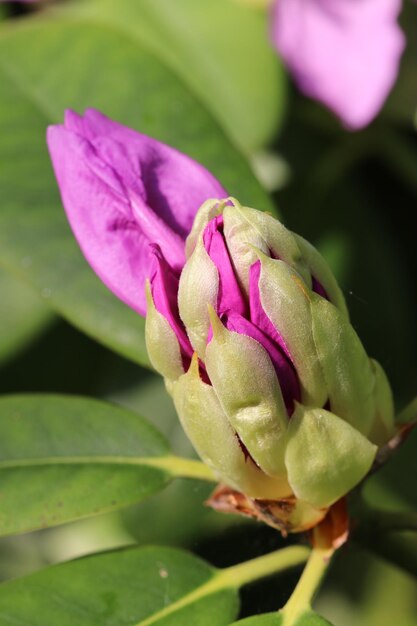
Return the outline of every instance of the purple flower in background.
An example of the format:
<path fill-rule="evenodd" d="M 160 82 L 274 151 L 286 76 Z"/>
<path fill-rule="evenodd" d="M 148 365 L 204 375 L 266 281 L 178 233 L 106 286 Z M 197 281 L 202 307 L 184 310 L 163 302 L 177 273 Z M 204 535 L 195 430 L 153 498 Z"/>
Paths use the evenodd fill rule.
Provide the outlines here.
<path fill-rule="evenodd" d="M 84 255 L 105 284 L 123 301 L 143 316 L 146 311 L 144 287 L 146 277 L 151 275 L 155 257 L 153 244 L 159 247 L 175 272 L 180 270 L 185 261 L 184 243 L 199 207 L 208 198 L 228 195 L 220 184 L 203 166 L 169 146 L 112 121 L 96 110 L 87 110 L 83 117 L 72 111 L 66 111 L 65 124 L 48 128 L 47 141 L 68 219 Z"/>
<path fill-rule="evenodd" d="M 276 0 L 273 7 L 272 20 L 272 40 L 299 87 L 305 94 L 322 102 L 336 114 L 349 129 L 358 129 L 367 125 L 379 112 L 396 79 L 401 55 L 404 47 L 404 35 L 396 22 L 402 6 L 401 0 Z"/>

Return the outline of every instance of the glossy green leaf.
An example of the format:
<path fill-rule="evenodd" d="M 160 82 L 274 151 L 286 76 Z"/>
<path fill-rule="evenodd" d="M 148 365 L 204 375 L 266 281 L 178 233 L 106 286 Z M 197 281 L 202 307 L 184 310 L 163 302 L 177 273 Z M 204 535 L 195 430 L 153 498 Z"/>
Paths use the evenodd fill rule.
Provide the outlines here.
<path fill-rule="evenodd" d="M 144 321 L 113 296 L 87 266 L 67 225 L 45 145 L 45 131 L 47 124 L 62 121 L 64 109 L 69 107 L 81 111 L 87 107 L 96 107 L 115 119 L 174 146 L 205 164 L 222 182 L 230 192 L 249 204 L 268 210 L 272 208 L 269 199 L 251 173 L 248 165 L 233 147 L 207 112 L 168 69 L 142 47 L 138 40 L 116 26 L 92 23 L 88 18 L 75 20 L 38 18 L 3 28 L 0 37 L 0 196 L 2 200 L 0 219 L 0 261 L 31 283 L 54 308 L 72 323 L 106 345 L 136 362 L 148 364 L 144 341 Z"/>
<path fill-rule="evenodd" d="M 157 0 L 80 0 L 64 9 L 68 14 L 85 16 L 97 23 L 116 26 L 136 39 L 170 67 L 211 111 L 235 144 L 247 152 L 260 148 L 270 141 L 283 119 L 286 96 L 286 81 L 282 65 L 269 40 L 268 12 L 256 11 L 239 2 L 228 0 Z"/>
<path fill-rule="evenodd" d="M 0 535 L 19 533 L 55 525 L 74 519 L 103 512 L 137 502 L 161 489 L 168 483 L 173 472 L 157 465 L 159 460 L 168 456 L 169 452 L 167 443 L 154 427 L 135 414 L 112 405 L 90 399 L 39 394 L 39 395 L 6 396 L 0 399 L 0 490 L 1 494 Z"/>
<path fill-rule="evenodd" d="M 217 583 L 216 576 L 218 571 L 200 559 L 180 550 L 158 547 L 146 547 L 124 550 L 85 558 L 50 568 L 22 579 L 0 585 L 0 622 L 2 626 L 14 626 L 18 624 L 36 626 L 159 626 L 226 626 L 236 617 L 238 606 L 237 589 Z"/>
<path fill-rule="evenodd" d="M 0 362 L 12 356 L 28 342 L 36 337 L 53 319 L 52 313 L 35 292 L 17 280 L 4 269 L 0 268 Z"/>

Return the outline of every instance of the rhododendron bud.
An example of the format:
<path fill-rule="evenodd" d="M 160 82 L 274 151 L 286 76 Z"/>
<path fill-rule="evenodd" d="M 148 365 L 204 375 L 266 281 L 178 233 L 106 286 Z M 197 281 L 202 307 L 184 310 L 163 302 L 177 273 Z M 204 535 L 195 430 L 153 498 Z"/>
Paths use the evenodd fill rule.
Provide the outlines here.
<path fill-rule="evenodd" d="M 329 507 L 357 485 L 370 470 L 379 447 L 384 446 L 394 433 L 392 391 L 381 367 L 368 357 L 350 322 L 344 298 L 328 266 L 315 248 L 267 214 L 241 205 L 227 194 L 219 183 L 204 167 L 168 146 L 111 121 L 96 111 L 89 111 L 82 117 L 68 111 L 64 125 L 49 128 L 48 143 L 67 215 L 84 254 L 103 281 L 120 298 L 146 317 L 146 341 L 152 366 L 163 375 L 183 425 L 197 452 L 223 483 L 210 500 L 217 509 L 238 511 L 258 517 L 286 532 L 306 530 L 321 521 Z"/>
<path fill-rule="evenodd" d="M 291 530 L 301 530 L 318 522 L 328 508 L 361 481 L 371 468 L 378 449 L 393 434 L 393 408 L 390 388 L 380 366 L 369 359 L 349 320 L 344 298 L 328 266 L 316 250 L 302 238 L 292 233 L 270 215 L 248 208 L 230 199 L 205 201 L 198 213 L 186 243 L 187 260 L 179 276 L 175 276 L 159 249 L 155 251 L 155 265 L 148 286 L 149 312 L 147 322 L 147 343 L 152 363 L 165 377 L 184 428 L 202 458 L 226 484 L 254 500 L 287 502 L 285 516 L 277 516 L 276 525 Z"/>

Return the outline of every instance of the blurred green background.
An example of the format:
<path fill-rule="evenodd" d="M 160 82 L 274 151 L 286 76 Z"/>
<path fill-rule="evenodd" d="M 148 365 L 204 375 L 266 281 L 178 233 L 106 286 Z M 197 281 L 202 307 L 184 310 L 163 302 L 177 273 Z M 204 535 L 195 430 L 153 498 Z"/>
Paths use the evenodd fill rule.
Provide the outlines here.
<path fill-rule="evenodd" d="M 0 199 L 0 389 L 3 394 L 43 391 L 85 395 L 111 400 L 146 417 L 168 436 L 176 453 L 191 456 L 193 452 L 181 429 L 161 379 L 140 365 L 144 358 L 139 349 L 141 325 L 103 288 L 103 301 L 95 308 L 95 292 L 85 290 L 85 304 L 73 299 L 70 260 L 80 255 L 72 241 L 63 250 L 52 242 L 56 231 L 59 242 L 70 239 L 44 146 L 43 133 L 46 124 L 61 120 L 64 107 L 96 106 L 121 121 L 179 147 L 205 163 L 242 202 L 269 210 L 268 190 L 285 224 L 316 244 L 332 266 L 345 292 L 354 325 L 368 352 L 382 363 L 391 380 L 399 410 L 417 393 L 417 260 L 414 225 L 417 196 L 417 141 L 415 124 L 417 101 L 417 6 L 406 2 L 401 21 L 409 39 L 398 82 L 379 118 L 368 129 L 352 134 L 345 132 L 329 112 L 298 94 L 268 43 L 266 13 L 234 0 L 131 0 L 80 0 L 26 7 L 8 3 L 0 6 Z M 161 494 L 126 510 L 0 541 L 0 577 L 5 580 L 82 554 L 133 543 L 152 543 L 184 546 L 222 567 L 267 552 L 285 543 L 272 529 L 214 513 L 202 505 L 211 488 L 196 481 L 176 481 Z M 317 610 L 340 626 L 417 626 L 417 587 L 412 576 L 351 544 L 339 554 L 318 599 Z M 417 437 L 414 432 L 396 459 L 364 487 L 370 503 L 392 510 L 416 509 Z M 273 609 L 284 602 L 295 584 L 296 573 L 255 584 L 243 591 L 242 616 Z M 417 549 L 413 537 L 404 537 L 411 549 Z"/>

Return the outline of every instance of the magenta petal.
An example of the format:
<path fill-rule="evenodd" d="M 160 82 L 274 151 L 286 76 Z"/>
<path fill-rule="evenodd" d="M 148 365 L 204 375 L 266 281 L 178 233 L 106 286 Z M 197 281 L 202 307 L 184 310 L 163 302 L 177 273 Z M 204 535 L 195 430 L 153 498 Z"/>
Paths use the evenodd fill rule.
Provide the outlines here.
<path fill-rule="evenodd" d="M 294 409 L 294 400 L 300 400 L 300 389 L 297 375 L 291 362 L 279 346 L 275 342 L 252 323 L 240 315 L 232 312 L 224 321 L 225 325 L 229 330 L 243 334 L 252 338 L 262 345 L 267 352 L 274 366 L 287 410 L 288 414 L 291 415 Z"/>
<path fill-rule="evenodd" d="M 322 102 L 336 113 L 350 129 L 357 129 L 366 125 L 377 115 L 396 79 L 400 59 L 404 46 L 404 36 L 396 21 L 402 6 L 401 0 L 276 0 L 272 16 L 272 40 L 299 86 L 306 94 Z"/>
<path fill-rule="evenodd" d="M 259 282 L 261 270 L 261 262 L 257 261 L 251 266 L 249 278 L 250 283 L 249 287 L 250 291 L 250 315 L 252 322 L 275 342 L 287 356 L 290 361 L 292 361 L 292 356 L 283 338 L 264 311 L 260 298 L 259 286 Z"/>
<path fill-rule="evenodd" d="M 114 122 L 95 110 L 88 110 L 83 117 L 71 111 L 66 112 L 65 124 L 48 128 L 47 139 L 52 161 L 69 221 L 82 250 L 90 264 L 106 285 L 122 300 L 141 314 L 145 314 L 144 280 L 149 274 L 152 262 L 151 243 L 158 244 L 171 265 L 181 267 L 184 262 L 184 241 L 191 227 L 195 215 L 202 202 L 211 197 L 225 197 L 227 193 L 210 173 L 195 161 L 166 145 Z"/>
<path fill-rule="evenodd" d="M 179 275 L 174 269 L 170 267 L 158 246 L 154 244 L 151 248 L 153 256 L 153 266 L 150 276 L 151 290 L 155 308 L 166 318 L 177 337 L 180 347 L 182 356 L 185 361 L 185 368 L 187 369 L 193 354 L 193 350 L 185 330 L 183 323 L 181 322 L 178 309 L 177 298 L 179 279 Z"/>
<path fill-rule="evenodd" d="M 247 306 L 238 283 L 236 277 L 225 241 L 223 233 L 223 216 L 219 215 L 210 221 L 205 228 L 203 235 L 203 241 L 205 249 L 218 270 L 219 276 L 219 285 L 217 307 L 217 312 L 220 317 L 231 312 L 235 312 L 243 316 L 247 310 Z"/>
<path fill-rule="evenodd" d="M 313 276 L 312 277 L 312 290 L 319 295 L 325 299 L 330 301 L 329 297 L 325 289 L 321 283 Z"/>

